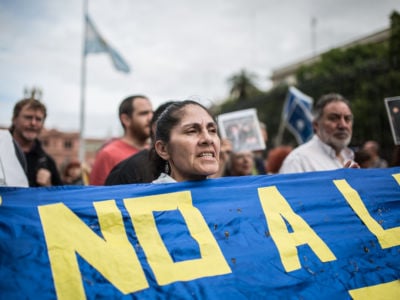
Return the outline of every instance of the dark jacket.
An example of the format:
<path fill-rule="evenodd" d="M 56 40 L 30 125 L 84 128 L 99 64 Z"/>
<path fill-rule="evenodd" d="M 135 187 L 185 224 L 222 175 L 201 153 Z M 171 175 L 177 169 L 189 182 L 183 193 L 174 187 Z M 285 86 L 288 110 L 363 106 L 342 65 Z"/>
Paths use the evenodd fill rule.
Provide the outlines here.
<path fill-rule="evenodd" d="M 152 163 L 149 157 L 149 149 L 144 149 L 122 161 L 114 167 L 108 176 L 105 182 L 105 185 L 116 185 L 120 184 L 141 183 L 150 183 L 155 179 L 153 175 L 153 168 Z"/>
<path fill-rule="evenodd" d="M 25 156 L 27 164 L 27 175 L 30 187 L 36 187 L 40 186 L 36 182 L 36 174 L 39 169 L 42 168 L 49 170 L 51 174 L 51 185 L 61 185 L 63 184 L 56 166 L 55 162 L 43 149 L 39 140 L 35 140 L 35 144 L 29 152 L 25 153 Z"/>

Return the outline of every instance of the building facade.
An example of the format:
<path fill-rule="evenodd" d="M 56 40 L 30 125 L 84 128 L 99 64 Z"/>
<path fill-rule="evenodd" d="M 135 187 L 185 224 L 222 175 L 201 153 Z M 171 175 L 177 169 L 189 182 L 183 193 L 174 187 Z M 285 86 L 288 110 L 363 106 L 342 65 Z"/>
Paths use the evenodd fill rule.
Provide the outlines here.
<path fill-rule="evenodd" d="M 46 152 L 53 157 L 56 162 L 58 168 L 61 173 L 65 165 L 72 161 L 79 161 L 79 132 L 64 132 L 53 129 L 48 130 L 43 128 L 40 139 Z M 90 138 L 85 140 L 85 156 L 84 163 L 90 166 L 93 162 L 97 151 L 104 143 L 107 140 L 103 139 L 98 139 Z"/>

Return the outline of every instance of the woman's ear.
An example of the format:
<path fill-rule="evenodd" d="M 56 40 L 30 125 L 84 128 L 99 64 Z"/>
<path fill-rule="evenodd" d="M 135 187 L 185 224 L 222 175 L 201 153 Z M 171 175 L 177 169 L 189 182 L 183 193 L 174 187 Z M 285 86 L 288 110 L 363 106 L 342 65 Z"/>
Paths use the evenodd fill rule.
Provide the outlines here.
<path fill-rule="evenodd" d="M 165 160 L 168 160 L 170 157 L 168 152 L 167 145 L 163 142 L 159 140 L 158 139 L 155 143 L 155 149 L 158 155 Z"/>

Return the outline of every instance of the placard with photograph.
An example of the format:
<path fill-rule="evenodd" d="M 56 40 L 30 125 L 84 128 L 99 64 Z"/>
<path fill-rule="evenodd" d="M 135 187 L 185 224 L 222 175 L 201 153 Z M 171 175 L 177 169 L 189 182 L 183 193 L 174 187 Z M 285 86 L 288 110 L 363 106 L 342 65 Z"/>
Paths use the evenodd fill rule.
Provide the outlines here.
<path fill-rule="evenodd" d="M 395 97 L 385 98 L 385 104 L 387 111 L 390 125 L 395 145 L 400 145 L 400 96 Z"/>
<path fill-rule="evenodd" d="M 231 141 L 234 152 L 262 150 L 266 148 L 262 135 L 256 109 L 248 109 L 222 114 L 218 116 L 218 124 L 220 132 L 222 138 L 225 138 Z"/>

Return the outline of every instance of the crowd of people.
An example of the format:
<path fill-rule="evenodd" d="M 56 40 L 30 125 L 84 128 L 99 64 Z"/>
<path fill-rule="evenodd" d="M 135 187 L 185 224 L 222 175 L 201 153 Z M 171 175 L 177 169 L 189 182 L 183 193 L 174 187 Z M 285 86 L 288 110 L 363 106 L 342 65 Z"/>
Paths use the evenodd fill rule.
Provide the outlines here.
<path fill-rule="evenodd" d="M 293 173 L 330 170 L 341 168 L 385 168 L 389 165 L 380 155 L 379 144 L 374 140 L 366 141 L 356 152 L 349 148 L 352 136 L 353 124 L 353 115 L 349 101 L 339 94 L 331 93 L 321 97 L 315 106 L 313 124 L 314 134 L 310 141 L 296 147 L 289 145 L 281 145 L 271 149 L 233 151 L 233 141 L 221 138 L 215 117 L 208 109 L 196 101 L 188 100 L 165 102 L 154 111 L 150 99 L 143 95 L 135 95 L 127 97 L 120 103 L 118 116 L 123 130 L 123 135 L 104 144 L 98 151 L 93 165 L 89 174 L 80 161 L 70 161 L 60 173 L 53 158 L 45 152 L 39 138 L 40 133 L 43 128 L 47 114 L 46 107 L 41 101 L 31 98 L 23 99 L 15 104 L 9 130 L 0 130 L 0 185 L 31 187 L 66 185 L 111 185 L 137 183 L 156 183 L 177 182 L 229 176 L 239 176 Z M 266 145 L 268 140 L 267 125 L 261 122 L 259 127 Z"/>

